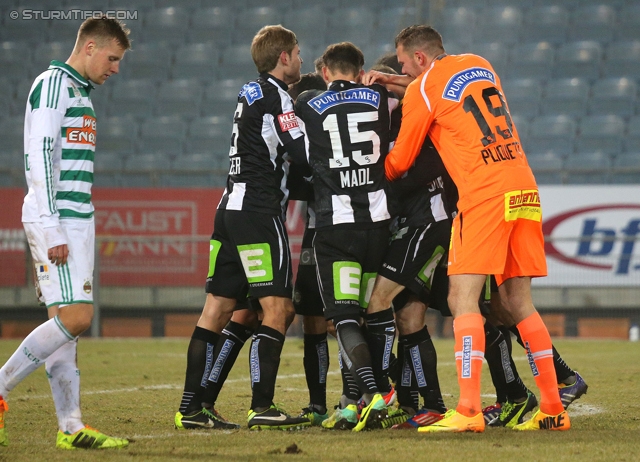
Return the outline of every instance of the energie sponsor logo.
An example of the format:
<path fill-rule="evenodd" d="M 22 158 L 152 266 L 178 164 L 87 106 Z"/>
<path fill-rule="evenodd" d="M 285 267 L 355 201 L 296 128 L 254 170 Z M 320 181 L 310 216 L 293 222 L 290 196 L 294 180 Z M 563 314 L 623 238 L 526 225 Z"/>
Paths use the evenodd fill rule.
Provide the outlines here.
<path fill-rule="evenodd" d="M 66 138 L 69 143 L 87 144 L 88 145 L 95 146 L 96 142 L 96 118 L 84 114 L 83 119 L 82 127 L 68 127 L 66 130 Z"/>

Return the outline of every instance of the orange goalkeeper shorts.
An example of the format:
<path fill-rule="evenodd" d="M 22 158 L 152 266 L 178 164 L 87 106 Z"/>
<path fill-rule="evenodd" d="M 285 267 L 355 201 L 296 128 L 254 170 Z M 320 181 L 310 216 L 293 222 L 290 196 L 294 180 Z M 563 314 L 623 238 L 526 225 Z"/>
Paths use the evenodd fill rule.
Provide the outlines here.
<path fill-rule="evenodd" d="M 453 221 L 449 255 L 448 275 L 471 274 L 495 275 L 498 286 L 506 279 L 520 276 L 539 277 L 548 275 L 544 249 L 544 238 L 542 230 L 542 218 L 538 190 L 519 190 L 506 193 L 502 196 L 492 198 L 459 213 Z"/>

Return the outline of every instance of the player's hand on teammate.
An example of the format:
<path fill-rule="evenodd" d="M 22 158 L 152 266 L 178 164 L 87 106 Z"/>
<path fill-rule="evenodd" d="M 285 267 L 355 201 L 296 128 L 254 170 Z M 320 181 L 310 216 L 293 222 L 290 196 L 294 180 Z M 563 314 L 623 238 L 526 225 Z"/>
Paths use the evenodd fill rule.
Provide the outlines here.
<path fill-rule="evenodd" d="M 63 265 L 67 263 L 69 253 L 68 246 L 65 244 L 57 246 L 48 249 L 48 258 L 54 265 L 59 266 Z"/>
<path fill-rule="evenodd" d="M 364 74 L 361 82 L 365 85 L 370 85 L 376 83 L 387 86 L 388 85 L 393 85 L 401 87 L 407 87 L 414 79 L 408 75 L 404 75 L 390 74 L 373 70 L 371 70 Z"/>

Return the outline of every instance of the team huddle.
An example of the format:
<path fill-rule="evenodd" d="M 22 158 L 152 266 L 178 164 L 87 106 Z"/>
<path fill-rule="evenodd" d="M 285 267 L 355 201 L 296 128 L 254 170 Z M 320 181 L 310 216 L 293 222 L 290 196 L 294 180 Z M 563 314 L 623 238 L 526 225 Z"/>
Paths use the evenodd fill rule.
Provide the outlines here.
<path fill-rule="evenodd" d="M 250 339 L 251 396 L 247 424 L 249 429 L 292 429 L 315 425 L 334 430 L 417 429 L 421 432 L 483 432 L 488 425 L 524 430 L 567 430 L 572 426 L 566 408 L 588 390 L 585 381 L 562 360 L 531 300 L 531 278 L 547 275 L 539 196 L 498 78 L 490 63 L 478 55 L 446 55 L 440 34 L 429 25 L 404 28 L 395 39 L 398 72 L 384 65 L 365 73 L 363 53 L 349 41 L 330 45 L 316 61 L 316 73 L 301 76 L 301 56 L 295 33 L 280 26 L 264 26 L 253 39 L 250 52 L 260 76 L 241 87 L 233 120 L 228 181 L 215 216 L 204 307 L 189 343 L 184 389 L 174 424 L 177 429 L 240 429 L 215 410 L 219 393 L 243 346 Z M 96 123 L 89 91 L 115 73 L 129 45 L 128 32 L 116 19 L 93 18 L 82 24 L 73 53 L 66 63 L 54 62 L 32 85 L 25 117 L 25 164 L 28 188 L 22 219 L 36 267 L 38 298 L 47 307 L 50 319 L 30 334 L 0 370 L 0 446 L 9 444 L 4 424 L 8 393 L 41 364 L 46 364 L 59 422 L 57 448 L 126 448 L 128 440 L 106 435 L 82 423 L 76 353 L 78 336 L 89 327 L 93 313 L 91 288 L 95 234 L 91 198 Z M 298 416 L 291 416 L 274 404 L 275 385 L 286 332 L 296 313 L 303 318 L 305 373 L 310 401 Z M 437 355 L 424 317 L 428 307 L 454 318 L 455 356 L 460 396 L 457 406 L 446 407 L 438 380 Z M 295 284 L 285 220 L 289 199 L 307 202 L 307 221 Z M 336 336 L 343 391 L 332 414 L 328 410 L 326 383 L 330 357 L 327 341 L 328 334 Z M 523 384 L 511 355 L 511 335 L 524 347 L 541 399 Z M 497 397 L 495 405 L 481 408 L 480 376 L 483 359 L 487 360 Z M 93 144 L 75 139 L 74 132 L 92 126 Z M 397 356 L 391 353 L 397 336 Z"/>

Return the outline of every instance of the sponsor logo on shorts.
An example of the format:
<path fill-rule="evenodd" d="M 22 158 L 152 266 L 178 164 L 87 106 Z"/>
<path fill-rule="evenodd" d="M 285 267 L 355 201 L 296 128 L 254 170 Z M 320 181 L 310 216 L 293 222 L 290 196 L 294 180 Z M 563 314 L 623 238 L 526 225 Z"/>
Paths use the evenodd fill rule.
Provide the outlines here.
<path fill-rule="evenodd" d="M 333 263 L 333 274 L 334 296 L 335 299 L 338 303 L 342 300 L 352 300 L 359 301 L 360 295 L 361 280 L 362 270 L 360 265 L 355 262 L 341 261 Z"/>
<path fill-rule="evenodd" d="M 513 221 L 519 219 L 526 219 L 540 222 L 542 219 L 542 214 L 540 204 L 540 198 L 537 190 L 519 190 L 505 193 L 505 221 Z"/>
<path fill-rule="evenodd" d="M 472 336 L 464 336 L 463 339 L 462 362 L 462 371 L 461 378 L 471 378 L 471 363 L 472 341 Z"/>
<path fill-rule="evenodd" d="M 298 127 L 298 122 L 294 112 L 292 111 L 278 115 L 278 120 L 282 131 L 285 132 Z"/>
<path fill-rule="evenodd" d="M 51 282 L 48 265 L 43 263 L 36 263 L 35 265 L 36 271 L 36 275 L 38 283 L 42 286 L 50 285 Z"/>
<path fill-rule="evenodd" d="M 83 289 L 85 293 L 90 294 L 92 291 L 92 285 L 90 281 L 86 279 L 83 285 Z"/>
<path fill-rule="evenodd" d="M 248 281 L 253 287 L 258 283 L 260 285 L 271 285 L 273 280 L 272 258 L 271 257 L 270 247 L 268 243 L 241 245 L 237 246 L 238 252 Z"/>

